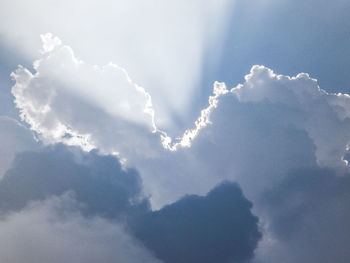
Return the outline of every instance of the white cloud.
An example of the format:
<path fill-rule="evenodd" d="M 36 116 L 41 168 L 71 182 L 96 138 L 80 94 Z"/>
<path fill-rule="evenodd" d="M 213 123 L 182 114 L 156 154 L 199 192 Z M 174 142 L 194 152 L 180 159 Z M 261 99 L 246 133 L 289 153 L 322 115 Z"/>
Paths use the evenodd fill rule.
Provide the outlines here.
<path fill-rule="evenodd" d="M 346 164 L 342 159 L 350 140 L 350 119 L 346 118 L 350 113 L 349 109 L 350 98 L 348 95 L 340 94 L 330 94 L 320 88 L 317 84 L 317 80 L 310 78 L 309 74 L 303 73 L 299 74 L 295 77 L 277 75 L 271 70 L 262 66 L 254 66 L 249 74 L 245 78 L 247 82 L 230 91 L 238 97 L 241 102 L 260 102 L 266 100 L 268 103 L 281 104 L 285 107 L 298 111 L 298 119 L 294 119 L 287 115 L 284 119 L 287 123 L 307 132 L 316 147 L 316 155 L 318 163 L 322 166 L 334 167 L 345 166 Z"/>
<path fill-rule="evenodd" d="M 85 218 L 76 210 L 79 205 L 70 194 L 66 194 L 60 197 L 53 197 L 44 201 L 31 203 L 23 210 L 9 214 L 3 215 L 0 220 L 0 261 L 8 263 L 17 263 L 70 262 L 74 263 L 81 262 L 123 262 L 127 263 L 140 262 L 159 262 L 146 249 L 127 233 L 121 224 L 98 217 Z"/>
<path fill-rule="evenodd" d="M 218 26 L 222 27 L 229 1 L 210 1 L 197 13 L 202 1 L 165 3 L 154 1 L 138 4 L 139 10 L 133 7 L 132 1 L 119 0 L 115 6 L 104 7 L 108 2 L 62 2 L 51 8 L 52 3 L 38 0 L 39 9 L 27 7 L 33 3 L 17 1 L 1 5 L 0 14 L 0 33 L 9 46 L 13 44 L 30 59 L 36 51 L 38 33 L 50 31 L 61 36 L 64 42 L 72 44 L 76 51 L 86 62 L 79 60 L 70 47 L 62 45 L 61 40 L 48 35 L 42 37 L 44 44 L 41 50 L 41 59 L 35 62 L 33 73 L 21 66 L 13 75 L 16 82 L 13 93 L 23 118 L 45 143 L 63 142 L 70 145 L 79 145 L 86 150 L 96 147 L 105 153 L 118 153 L 141 172 L 147 193 L 151 195 L 153 205 L 157 208 L 174 201 L 184 194 L 203 194 L 223 179 L 238 181 L 248 198 L 252 200 L 266 230 L 264 241 L 258 252 L 259 260 L 270 262 L 272 252 L 276 262 L 288 256 L 294 248 L 301 262 L 310 262 L 298 248 L 309 242 L 302 231 L 295 231 L 293 242 L 283 240 L 269 229 L 273 213 L 264 210 L 260 197 L 267 191 L 278 188 L 288 172 L 317 166 L 335 169 L 333 177 L 349 168 L 343 158 L 349 147 L 350 135 L 350 96 L 345 94 L 330 94 L 319 88 L 316 80 L 304 72 L 294 77 L 276 74 L 265 66 L 254 66 L 243 84 L 227 90 L 225 83 L 214 83 L 214 94 L 194 125 L 178 138 L 172 138 L 156 127 L 154 117 L 160 127 L 171 126 L 170 114 L 185 116 L 191 104 L 206 51 L 220 43 L 220 33 L 216 33 Z M 46 237 L 45 242 L 58 244 L 59 252 L 72 258 L 76 256 L 67 246 L 87 240 L 78 250 L 86 257 L 85 262 L 102 260 L 89 255 L 90 251 L 106 260 L 116 260 L 109 252 L 112 247 L 102 247 L 93 240 L 113 240 L 124 252 L 117 260 L 136 262 L 140 255 L 153 262 L 148 252 L 135 243 L 120 226 L 99 218 L 87 219 L 76 213 L 69 214 L 69 219 L 62 219 L 50 206 L 57 201 L 35 204 L 25 210 L 8 216 L 0 222 L 4 226 L 0 236 L 8 237 L 11 231 L 32 231 L 25 228 L 28 223 L 34 225 L 34 232 Z M 22 240 L 7 237 L 10 245 L 2 248 L 5 262 L 38 262 L 37 253 L 30 254 L 29 260 L 16 250 L 25 251 L 34 233 L 30 233 Z M 320 225 L 327 235 L 319 235 L 315 247 L 320 251 L 327 247 L 328 220 L 321 215 L 328 210 L 310 203 L 309 211 L 319 213 L 323 220 L 318 226 L 313 217 L 305 213 L 299 213 L 311 222 L 310 233 Z M 341 236 L 337 225 L 344 225 L 346 202 L 340 203 L 336 197 L 329 210 L 336 216 L 330 219 L 336 226 L 336 237 Z M 2 161 L 6 170 L 16 153 L 28 147 L 20 142 L 16 145 L 10 141 L 14 138 L 5 131 L 1 139 L 14 150 Z M 124 66 L 147 91 L 133 82 L 124 69 L 112 63 L 102 67 L 92 65 L 96 63 L 103 65 L 110 60 Z M 305 205 L 297 186 L 292 194 Z M 32 246 L 34 252 L 44 248 L 46 243 L 39 243 Z M 318 204 L 318 192 L 311 197 L 302 197 Z M 253 5 L 254 14 L 261 14 L 261 5 Z M 294 208 L 293 198 L 287 198 L 285 202 Z M 50 250 L 44 257 L 56 255 L 57 251 Z M 275 1 L 264 1 L 259 3 L 273 6 Z M 343 246 L 333 249 L 331 254 L 343 250 Z M 321 192 L 330 191 L 327 182 Z M 278 215 L 288 209 L 275 209 Z M 7 24 L 19 28 L 15 32 Z M 259 16 L 253 16 L 253 20 L 259 21 Z M 92 233 L 91 228 L 102 230 Z M 40 227 L 36 228 L 35 222 L 40 222 Z M 115 236 L 123 237 L 116 242 Z M 130 251 L 124 249 L 126 243 Z M 289 256 L 289 261 L 296 262 Z"/>
<path fill-rule="evenodd" d="M 335 168 L 341 173 L 349 168 L 343 158 L 350 140 L 350 119 L 345 117 L 349 114 L 349 96 L 344 94 L 329 94 L 318 87 L 316 80 L 303 73 L 293 77 L 277 75 L 271 70 L 263 66 L 254 66 L 247 76 L 245 82 L 230 90 L 225 88 L 224 83 L 215 83 L 214 90 L 215 95 L 209 99 L 209 107 L 203 110 L 195 128 L 185 133 L 184 142 L 191 141 L 191 148 L 181 148 L 181 143 L 177 145 L 177 151 L 171 152 L 159 149 L 163 153 L 154 158 L 146 158 L 138 156 L 132 156 L 128 157 L 140 170 L 146 186 L 153 195 L 153 200 L 157 205 L 161 205 L 177 198 L 184 194 L 194 192 L 202 194 L 209 190 L 211 186 L 224 179 L 238 180 L 250 200 L 257 201 L 259 195 L 271 186 L 278 183 L 288 171 L 317 165 L 322 167 Z"/>
<path fill-rule="evenodd" d="M 215 83 L 213 96 L 209 98 L 209 107 L 203 110 L 193 129 L 187 130 L 182 137 L 172 139 L 154 126 L 150 94 L 132 82 L 125 71 L 117 66 L 110 64 L 104 67 L 92 66 L 76 58 L 71 48 L 67 46 L 59 45 L 43 55 L 41 59 L 34 63 L 35 74 L 21 67 L 12 75 L 16 82 L 13 93 L 24 120 L 30 124 L 32 129 L 40 133 L 41 138 L 48 143 L 61 142 L 68 144 L 82 145 L 87 149 L 94 147 L 106 153 L 120 153 L 122 158 L 126 158 L 129 165 L 135 166 L 140 170 L 147 192 L 151 194 L 153 203 L 159 206 L 173 201 L 184 194 L 191 193 L 203 194 L 222 179 L 234 179 L 247 188 L 249 198 L 256 196 L 283 173 L 296 166 L 305 166 L 314 165 L 314 158 L 321 167 L 329 167 L 346 168 L 346 163 L 342 159 L 350 141 L 349 104 L 349 96 L 341 94 L 329 94 L 318 87 L 316 80 L 303 73 L 293 77 L 277 75 L 271 70 L 263 66 L 254 66 L 251 71 L 245 78 L 245 82 L 230 90 L 222 83 Z M 258 180 L 254 174 L 260 174 Z M 51 40 L 47 35 L 46 41 Z"/>
<path fill-rule="evenodd" d="M 105 116 L 109 116 L 117 123 L 119 134 L 127 138 L 129 129 L 135 130 L 138 128 L 150 132 L 155 132 L 154 114 L 150 95 L 144 89 L 133 83 L 125 70 L 111 63 L 103 67 L 89 65 L 76 58 L 70 46 L 63 46 L 57 37 L 53 38 L 51 34 L 42 35 L 43 45 L 43 54 L 41 59 L 34 62 L 35 74 L 20 66 L 12 76 L 17 84 L 11 89 L 15 97 L 15 103 L 20 110 L 22 119 L 29 123 L 32 129 L 39 133 L 44 141 L 53 143 L 62 141 L 70 145 L 79 145 L 88 150 L 94 148 L 94 139 L 90 138 L 89 131 L 78 125 L 86 125 L 85 121 L 91 121 L 89 114 L 93 111 L 94 118 L 98 118 L 96 111 Z M 82 112 L 88 108 L 91 112 Z"/>
<path fill-rule="evenodd" d="M 83 57 L 90 64 L 98 64 L 103 65 L 113 61 L 126 68 L 131 75 L 135 79 L 151 93 L 158 113 L 157 120 L 162 126 L 175 124 L 171 118 L 172 114 L 177 114 L 186 119 L 193 95 L 198 87 L 204 58 L 218 53 L 223 39 L 222 33 L 225 29 L 234 1 L 227 0 L 187 1 L 183 0 L 169 1 L 151 0 L 141 1 L 119 0 L 111 2 L 106 0 L 98 1 L 70 1 L 66 0 L 55 2 L 43 0 L 29 1 L 3 1 L 0 5 L 0 31 L 3 41 L 9 46 L 16 48 L 18 53 L 23 54 L 25 58 L 32 60 L 36 57 L 39 44 L 38 35 L 47 32 L 51 32 L 59 36 L 65 42 L 73 46 L 79 57 Z"/>
<path fill-rule="evenodd" d="M 94 147 L 105 153 L 120 153 L 121 157 L 126 158 L 129 165 L 134 166 L 139 170 L 142 177 L 146 193 L 151 195 L 151 200 L 155 209 L 174 201 L 185 194 L 204 194 L 216 184 L 225 179 L 236 181 L 241 185 L 245 194 L 255 205 L 254 211 L 267 227 L 272 222 L 270 216 L 261 202 L 262 195 L 280 184 L 289 172 L 301 169 L 311 169 L 322 167 L 334 169 L 333 177 L 349 169 L 343 158 L 348 149 L 350 140 L 350 97 L 345 94 L 331 94 L 319 88 L 317 81 L 304 72 L 294 77 L 275 74 L 272 70 L 262 66 L 253 66 L 244 83 L 228 90 L 224 83 L 215 82 L 214 87 L 214 95 L 209 98 L 209 106 L 203 110 L 193 128 L 186 131 L 183 136 L 172 140 L 165 132 L 158 130 L 153 121 L 153 111 L 150 94 L 132 82 L 125 71 L 117 66 L 110 64 L 104 67 L 92 66 L 76 58 L 71 48 L 60 44 L 47 35 L 44 40 L 49 41 L 42 58 L 34 63 L 35 74 L 21 66 L 13 75 L 16 82 L 13 91 L 21 115 L 46 143 L 63 142 L 67 144 L 75 144 L 87 149 Z M 269 232 L 260 251 L 260 255 L 272 248 L 276 248 L 273 238 L 280 245 L 278 237 Z M 280 253 L 291 244 L 278 248 Z M 54 48 L 51 44 L 55 42 L 59 44 Z"/>

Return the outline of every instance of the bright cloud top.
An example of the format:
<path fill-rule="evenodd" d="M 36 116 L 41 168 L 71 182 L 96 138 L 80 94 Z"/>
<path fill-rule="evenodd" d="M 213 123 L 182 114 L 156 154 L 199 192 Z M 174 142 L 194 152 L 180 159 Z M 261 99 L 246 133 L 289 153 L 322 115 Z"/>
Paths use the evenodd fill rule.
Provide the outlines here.
<path fill-rule="evenodd" d="M 350 97 L 345 94 L 332 94 L 320 89 L 316 80 L 304 72 L 293 77 L 277 74 L 265 66 L 253 66 L 243 83 L 229 90 L 225 83 L 215 82 L 214 89 L 207 108 L 203 109 L 194 125 L 177 138 L 173 139 L 156 126 L 154 119 L 158 113 L 152 106 L 151 95 L 132 80 L 125 70 L 113 64 L 109 64 L 103 67 L 93 66 L 77 58 L 71 48 L 62 44 L 60 39 L 48 34 L 42 37 L 43 43 L 40 59 L 34 62 L 34 73 L 21 66 L 11 75 L 15 81 L 12 91 L 22 117 L 46 144 L 61 142 L 70 145 L 77 145 L 86 150 L 96 148 L 103 153 L 119 154 L 127 160 L 124 167 L 135 166 L 140 173 L 146 195 L 150 195 L 149 205 L 161 209 L 157 212 L 149 210 L 140 222 L 149 217 L 164 222 L 165 227 L 169 222 L 167 217 L 177 211 L 182 214 L 187 214 L 187 201 L 176 201 L 182 196 L 193 193 L 197 196 L 181 200 L 206 200 L 212 194 L 208 191 L 223 180 L 236 181 L 254 205 L 253 212 L 259 216 L 264 239 L 257 251 L 257 262 L 279 262 L 279 258 L 289 258 L 290 262 L 308 262 L 313 250 L 320 251 L 319 258 L 329 258 L 334 254 L 337 262 L 349 250 L 338 242 L 330 253 L 323 248 L 327 243 L 327 230 L 342 240 L 348 240 L 348 233 L 337 226 L 338 221 L 348 217 L 347 210 L 335 208 L 348 206 L 348 167 L 350 136 Z M 136 219 L 133 232 L 159 256 L 169 262 L 168 254 L 183 255 L 176 248 L 165 255 L 158 234 L 142 236 L 143 230 L 149 229 L 147 225 L 139 225 Z M 319 231 L 318 242 L 304 242 L 314 231 Z M 336 203 L 332 219 L 324 214 L 334 206 L 329 201 Z M 320 204 L 319 192 L 328 193 Z M 181 229 L 187 229 L 187 222 L 177 225 Z M 185 235 L 179 237 L 179 244 L 188 239 Z M 252 250 L 261 235 L 257 235 Z M 46 173 L 34 173 L 39 175 L 46 177 Z M 301 251 L 300 255 L 289 251 Z M 82 181 L 87 182 L 84 172 Z M 10 176 L 2 182 L 15 178 Z M 59 171 L 56 178 L 62 178 Z M 97 189 L 94 182 L 91 189 Z M 302 242 L 309 243 L 304 247 Z"/>
<path fill-rule="evenodd" d="M 0 66 L 1 112 L 10 116 L 0 116 L 0 241 L 0 262 L 10 263 L 63 261 L 68 262 L 118 262 L 211 263 L 216 262 L 283 263 L 349 263 L 350 253 L 350 95 L 334 92 L 347 91 L 348 79 L 345 68 L 349 68 L 348 33 L 350 3 L 345 0 L 328 1 L 296 1 L 178 0 L 128 0 L 50 1 L 40 0 L 30 1 L 17 0 L 0 3 L 0 53 L 4 56 Z M 212 95 L 207 89 L 214 82 Z"/>
<path fill-rule="evenodd" d="M 348 116 L 350 116 L 350 97 L 345 94 L 329 94 L 318 87 L 316 80 L 303 73 L 293 77 L 277 75 L 271 70 L 262 66 L 254 66 L 251 71 L 245 78 L 245 82 L 230 90 L 227 89 L 224 83 L 214 83 L 214 95 L 209 98 L 209 107 L 203 110 L 193 129 L 188 130 L 180 137 L 173 140 L 155 127 L 151 96 L 147 92 L 132 81 L 125 70 L 113 64 L 109 64 L 103 67 L 92 66 L 76 58 L 70 47 L 62 45 L 60 40 L 49 35 L 42 36 L 43 43 L 42 58 L 34 62 L 35 74 L 20 66 L 12 76 L 17 81 L 12 90 L 16 104 L 21 112 L 21 117 L 48 143 L 62 142 L 72 145 L 79 145 L 87 149 L 97 147 L 107 153 L 122 152 L 126 158 L 132 158 L 129 153 L 137 151 L 143 155 L 153 155 L 163 151 L 160 146 L 160 141 L 165 148 L 173 151 L 183 147 L 189 147 L 198 134 L 211 122 L 210 116 L 220 104 L 223 98 L 234 96 L 241 103 L 253 103 L 264 102 L 283 105 L 283 107 L 294 111 L 293 116 L 286 116 L 285 123 L 307 132 L 316 147 L 316 159 L 321 166 L 344 167 L 346 163 L 343 158 L 350 141 L 350 124 Z M 338 134 L 330 138 L 330 134 Z"/>
<path fill-rule="evenodd" d="M 286 116 L 286 124 L 295 126 L 297 129 L 305 130 L 313 141 L 316 147 L 316 155 L 319 165 L 329 167 L 334 167 L 345 166 L 347 163 L 343 159 L 345 153 L 350 142 L 350 107 L 350 97 L 346 94 L 330 94 L 320 88 L 317 83 L 317 79 L 312 79 L 308 74 L 304 73 L 299 74 L 295 77 L 291 77 L 282 75 L 276 75 L 272 70 L 262 66 L 253 66 L 250 73 L 245 78 L 246 82 L 242 85 L 236 87 L 230 91 L 236 95 L 241 102 L 256 102 L 263 101 L 274 104 L 281 104 L 285 107 L 296 111 L 295 116 Z"/>
<path fill-rule="evenodd" d="M 133 83 L 125 70 L 111 63 L 103 67 L 89 65 L 76 58 L 71 48 L 63 45 L 57 37 L 53 38 L 51 34 L 42 35 L 43 47 L 41 51 L 43 57 L 34 62 L 35 75 L 21 66 L 12 76 L 17 82 L 12 91 L 16 98 L 15 103 L 21 110 L 21 117 L 36 131 L 43 136 L 44 141 L 56 142 L 63 141 L 70 145 L 78 144 L 88 150 L 94 147 L 88 134 L 73 126 L 69 120 L 72 112 L 76 119 L 82 117 L 75 114 L 80 108 L 73 100 L 82 101 L 87 105 L 91 105 L 106 114 L 118 119 L 119 123 L 125 126 L 127 124 L 144 127 L 150 131 L 155 131 L 154 114 L 150 95 L 144 89 Z M 75 104 L 76 108 L 73 112 L 68 108 Z"/>
<path fill-rule="evenodd" d="M 221 50 L 220 46 L 223 41 L 223 33 L 228 23 L 228 15 L 232 9 L 233 1 L 227 0 L 187 1 L 183 0 L 171 1 L 148 0 L 144 1 L 117 0 L 112 2 L 107 0 L 73 1 L 64 0 L 54 4 L 44 0 L 38 0 L 34 3 L 20 0 L 1 3 L 0 14 L 0 32 L 5 44 L 16 49 L 19 54 L 23 55 L 24 61 L 30 61 L 35 59 L 39 43 L 38 36 L 44 32 L 52 32 L 60 36 L 63 41 L 72 45 L 79 56 L 89 63 L 103 65 L 113 60 L 124 68 L 143 86 L 147 86 L 153 98 L 155 107 L 158 112 L 157 123 L 163 125 L 174 125 L 171 116 L 175 114 L 187 117 L 193 94 L 198 91 L 203 62 L 210 52 L 214 58 Z"/>

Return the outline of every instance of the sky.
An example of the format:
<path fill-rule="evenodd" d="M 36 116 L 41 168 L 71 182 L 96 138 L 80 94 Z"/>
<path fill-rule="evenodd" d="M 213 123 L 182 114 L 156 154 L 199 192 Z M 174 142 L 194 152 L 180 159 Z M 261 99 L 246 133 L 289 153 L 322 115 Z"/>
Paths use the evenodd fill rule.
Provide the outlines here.
<path fill-rule="evenodd" d="M 350 58 L 350 2 L 346 0 L 281 0 L 205 0 L 83 1 L 5 0 L 0 3 L 0 241 L 0 262 L 13 263 L 79 262 L 162 263 L 327 263 L 331 262 L 346 263 L 350 261 L 350 94 L 349 78 Z"/>

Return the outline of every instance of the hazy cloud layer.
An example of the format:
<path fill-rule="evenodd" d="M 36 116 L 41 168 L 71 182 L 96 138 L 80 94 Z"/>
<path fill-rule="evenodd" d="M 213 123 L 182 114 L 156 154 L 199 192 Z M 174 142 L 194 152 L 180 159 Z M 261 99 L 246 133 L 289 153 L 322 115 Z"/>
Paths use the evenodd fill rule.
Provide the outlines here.
<path fill-rule="evenodd" d="M 79 211 L 80 205 L 73 197 L 67 194 L 57 197 L 52 197 L 44 201 L 30 203 L 27 207 L 17 212 L 4 215 L 1 215 L 0 224 L 0 258 L 1 262 L 14 263 L 39 263 L 50 262 L 54 263 L 65 262 L 104 262 L 108 263 L 117 262 L 133 263 L 144 262 L 154 263 L 159 261 L 152 256 L 145 248 L 125 231 L 123 226 L 116 222 L 112 222 L 100 217 L 84 217 Z M 40 180 L 35 183 L 40 184 Z"/>

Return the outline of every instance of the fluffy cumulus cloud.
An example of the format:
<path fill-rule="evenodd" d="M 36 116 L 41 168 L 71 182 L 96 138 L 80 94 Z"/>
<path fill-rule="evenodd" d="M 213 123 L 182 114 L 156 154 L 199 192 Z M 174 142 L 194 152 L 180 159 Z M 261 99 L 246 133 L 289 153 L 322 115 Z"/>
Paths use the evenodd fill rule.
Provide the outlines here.
<path fill-rule="evenodd" d="M 254 205 L 252 211 L 258 216 L 263 237 L 257 249 L 255 261 L 260 263 L 275 262 L 345 262 L 348 257 L 348 231 L 346 227 L 348 200 L 347 188 L 349 175 L 347 160 L 350 137 L 350 97 L 345 94 L 331 94 L 319 88 L 316 80 L 304 72 L 293 77 L 277 74 L 265 66 L 253 66 L 243 83 L 231 89 L 218 82 L 214 83 L 214 94 L 209 99 L 209 106 L 203 110 L 194 125 L 177 138 L 171 138 L 154 124 L 153 115 L 157 115 L 151 104 L 151 98 L 147 91 L 135 84 L 121 68 L 111 65 L 101 68 L 78 60 L 70 48 L 61 44 L 59 40 L 48 36 L 44 37 L 44 46 L 42 57 L 34 63 L 34 73 L 21 66 L 13 75 L 15 84 L 12 90 L 22 117 L 46 144 L 61 142 L 80 146 L 86 150 L 96 147 L 100 153 L 119 154 L 125 167 L 136 166 L 143 181 L 144 196 L 139 189 L 130 195 L 114 195 L 109 199 L 103 193 L 96 200 L 87 202 L 88 206 L 99 215 L 105 209 L 99 200 L 122 199 L 126 206 L 121 210 L 126 218 L 129 231 L 158 258 L 167 262 L 204 262 L 202 256 L 210 262 L 215 257 L 224 261 L 250 259 L 260 237 L 256 217 L 251 214 L 251 204 L 234 185 L 213 187 L 224 180 L 237 181 L 244 194 Z M 230 233 L 231 237 L 240 235 L 235 226 L 228 223 L 236 220 L 244 233 L 246 252 L 232 254 L 236 249 L 236 239 L 225 242 L 226 238 L 222 233 Z M 20 162 L 20 156 L 15 166 L 3 180 L 6 190 L 17 184 L 14 171 L 26 162 Z M 89 170 L 84 188 L 90 193 L 90 184 L 107 190 L 107 184 L 96 184 L 94 168 Z M 80 190 L 73 177 L 67 180 L 76 192 L 76 200 L 83 203 L 88 200 L 86 192 Z M 197 252 L 208 247 L 222 250 L 205 249 L 208 254 L 189 253 L 184 246 L 169 245 L 169 236 Z M 211 247 L 213 240 L 205 238 L 206 229 L 216 232 L 209 235 L 218 237 L 216 244 L 232 244 L 229 249 L 224 246 Z M 32 184 L 35 189 L 24 200 L 46 195 L 38 185 Z M 61 195 L 68 187 L 58 188 L 51 188 L 50 192 Z M 137 186 L 137 176 L 126 184 Z M 149 230 L 161 228 L 164 235 Z M 225 229 L 212 227 L 211 223 L 225 227 Z M 221 215 L 211 220 L 211 213 Z M 176 201 L 187 193 L 192 195 Z M 118 173 L 124 173 L 119 163 Z M 113 209 L 112 201 L 105 204 Z M 97 149 L 89 154 L 97 156 Z M 193 236 L 188 236 L 189 229 L 193 231 Z M 150 206 L 159 211 L 151 211 Z M 84 167 L 84 158 L 80 159 Z M 325 193 L 320 198 L 319 192 Z"/>
<path fill-rule="evenodd" d="M 177 1 L 146 0 L 141 2 L 129 0 L 49 1 L 42 0 L 28 1 L 17 0 L 0 2 L 0 101 L 0 111 L 9 115 L 0 117 L 0 262 L 11 263 L 77 262 L 232 263 L 348 263 L 350 259 L 350 168 L 350 95 L 325 91 L 347 91 L 348 42 L 344 37 L 347 33 L 349 4 L 344 0 L 320 1 L 315 8 L 315 1 L 268 0 L 264 1 L 209 0 Z M 213 92 L 206 103 L 208 83 L 214 83 Z"/>
<path fill-rule="evenodd" d="M 257 213 L 261 219 L 264 230 L 264 239 L 260 244 L 255 262 L 347 262 L 349 257 L 348 234 L 347 226 L 349 201 L 348 195 L 348 180 L 347 151 L 349 140 L 349 125 L 348 110 L 349 96 L 344 94 L 329 94 L 319 88 L 316 81 L 305 74 L 300 74 L 295 77 L 277 75 L 264 66 L 254 66 L 250 74 L 245 77 L 245 83 L 228 91 L 222 83 L 217 83 L 216 91 L 220 91 L 217 106 L 208 114 L 212 123 L 200 132 L 191 149 L 213 175 L 233 177 L 239 182 L 247 195 L 254 203 Z"/>
<path fill-rule="evenodd" d="M 261 66 L 254 66 L 251 71 L 246 77 L 245 82 L 232 89 L 227 89 L 225 83 L 215 83 L 214 94 L 209 100 L 210 106 L 202 111 L 194 129 L 186 131 L 181 141 L 186 145 L 192 144 L 190 148 L 183 147 L 179 144 L 175 145 L 177 150 L 172 152 L 166 151 L 157 158 L 143 158 L 132 156 L 128 159 L 134 160 L 146 179 L 145 183 L 151 182 L 150 188 L 157 184 L 155 197 L 161 202 L 194 191 L 198 193 L 203 193 L 209 190 L 210 186 L 224 179 L 238 180 L 249 198 L 255 198 L 273 183 L 277 183 L 290 169 L 315 167 L 316 166 L 333 168 L 341 174 L 348 169 L 347 162 L 343 159 L 348 147 L 350 130 L 348 112 L 349 96 L 344 94 L 330 94 L 320 89 L 316 81 L 304 73 L 293 77 L 278 75 L 268 68 Z M 162 176 L 165 170 L 174 176 Z M 165 186 L 170 184 L 174 187 L 170 189 Z"/>
<path fill-rule="evenodd" d="M 124 0 L 117 0 L 112 3 L 108 0 L 74 1 L 63 0 L 58 3 L 54 3 L 42 0 L 36 0 L 35 3 L 20 0 L 13 2 L 9 1 L 0 3 L 0 33 L 4 47 L 16 48 L 16 53 L 21 54 L 22 63 L 30 61 L 36 57 L 39 42 L 38 35 L 47 32 L 52 32 L 74 47 L 78 54 L 90 63 L 103 65 L 113 60 L 126 69 L 143 86 L 148 86 L 158 112 L 157 122 L 165 126 L 177 125 L 171 116 L 178 115 L 184 118 L 190 114 L 191 98 L 198 90 L 203 61 L 209 50 L 215 50 L 214 54 L 218 53 L 223 38 L 222 33 L 225 29 L 234 2 L 229 0 L 209 0 L 204 2 L 199 0 L 189 2 L 184 0 L 170 1 L 148 0 L 143 2 Z M 186 58 L 185 64 L 182 58 Z"/>
<path fill-rule="evenodd" d="M 349 140 L 349 96 L 341 94 L 329 94 L 319 88 L 316 81 L 305 74 L 300 74 L 295 77 L 277 75 L 268 68 L 256 65 L 245 78 L 245 82 L 230 90 L 222 83 L 214 83 L 214 94 L 209 100 L 210 106 L 203 110 L 193 129 L 187 130 L 181 137 L 172 140 L 152 123 L 152 110 L 148 93 L 134 84 L 120 68 L 112 66 L 111 77 L 102 69 L 77 60 L 70 48 L 47 36 L 44 40 L 44 46 L 50 46 L 42 58 L 34 63 L 35 74 L 21 66 L 13 75 L 16 83 L 12 90 L 23 119 L 48 142 L 61 142 L 80 145 L 87 148 L 98 147 L 100 151 L 110 153 L 121 153 L 121 157 L 126 159 L 129 164 L 137 166 L 143 177 L 147 193 L 151 193 L 156 202 L 172 202 L 184 194 L 193 192 L 203 194 L 223 179 L 241 179 L 243 184 L 251 184 L 247 191 L 262 191 L 265 186 L 296 165 L 302 167 L 313 166 L 315 160 L 319 166 L 346 169 L 346 163 L 343 159 Z M 255 177 L 245 175 L 259 172 L 262 186 L 257 185 Z M 170 184 L 174 187 L 165 187 Z"/>
<path fill-rule="evenodd" d="M 43 44 L 42 54 L 43 58 L 34 63 L 35 75 L 26 69 L 21 67 L 12 75 L 17 84 L 12 88 L 16 105 L 21 108 L 21 116 L 35 130 L 43 135 L 44 141 L 56 142 L 63 141 L 69 144 L 80 144 L 90 150 L 93 146 L 88 134 L 84 134 L 78 127 L 72 127 L 72 122 L 79 120 L 83 126 L 90 114 L 94 114 L 97 119 L 99 114 L 106 114 L 118 122 L 120 136 L 127 136 L 128 130 L 145 129 L 150 132 L 155 129 L 153 121 L 153 110 L 150 95 L 131 81 L 125 70 L 113 64 L 109 64 L 104 67 L 91 66 L 77 59 L 70 47 L 62 45 L 59 39 L 48 34 L 42 36 Z M 71 105 L 75 105 L 77 109 L 70 109 Z M 84 112 L 77 113 L 84 108 Z"/>
<path fill-rule="evenodd" d="M 313 141 L 316 147 L 316 157 L 318 162 L 321 166 L 336 167 L 346 165 L 343 158 L 350 140 L 349 133 L 350 124 L 348 119 L 349 115 L 349 109 L 350 97 L 345 94 L 329 94 L 318 87 L 317 81 L 305 73 L 299 74 L 295 77 L 291 77 L 273 74 L 273 71 L 262 66 L 254 66 L 250 74 L 245 77 L 246 83 L 231 91 L 238 97 L 241 102 L 259 102 L 265 100 L 273 104 L 282 104 L 285 108 L 296 111 L 298 119 L 293 119 L 286 115 L 286 123 L 292 125 L 301 130 L 305 130 Z"/>

